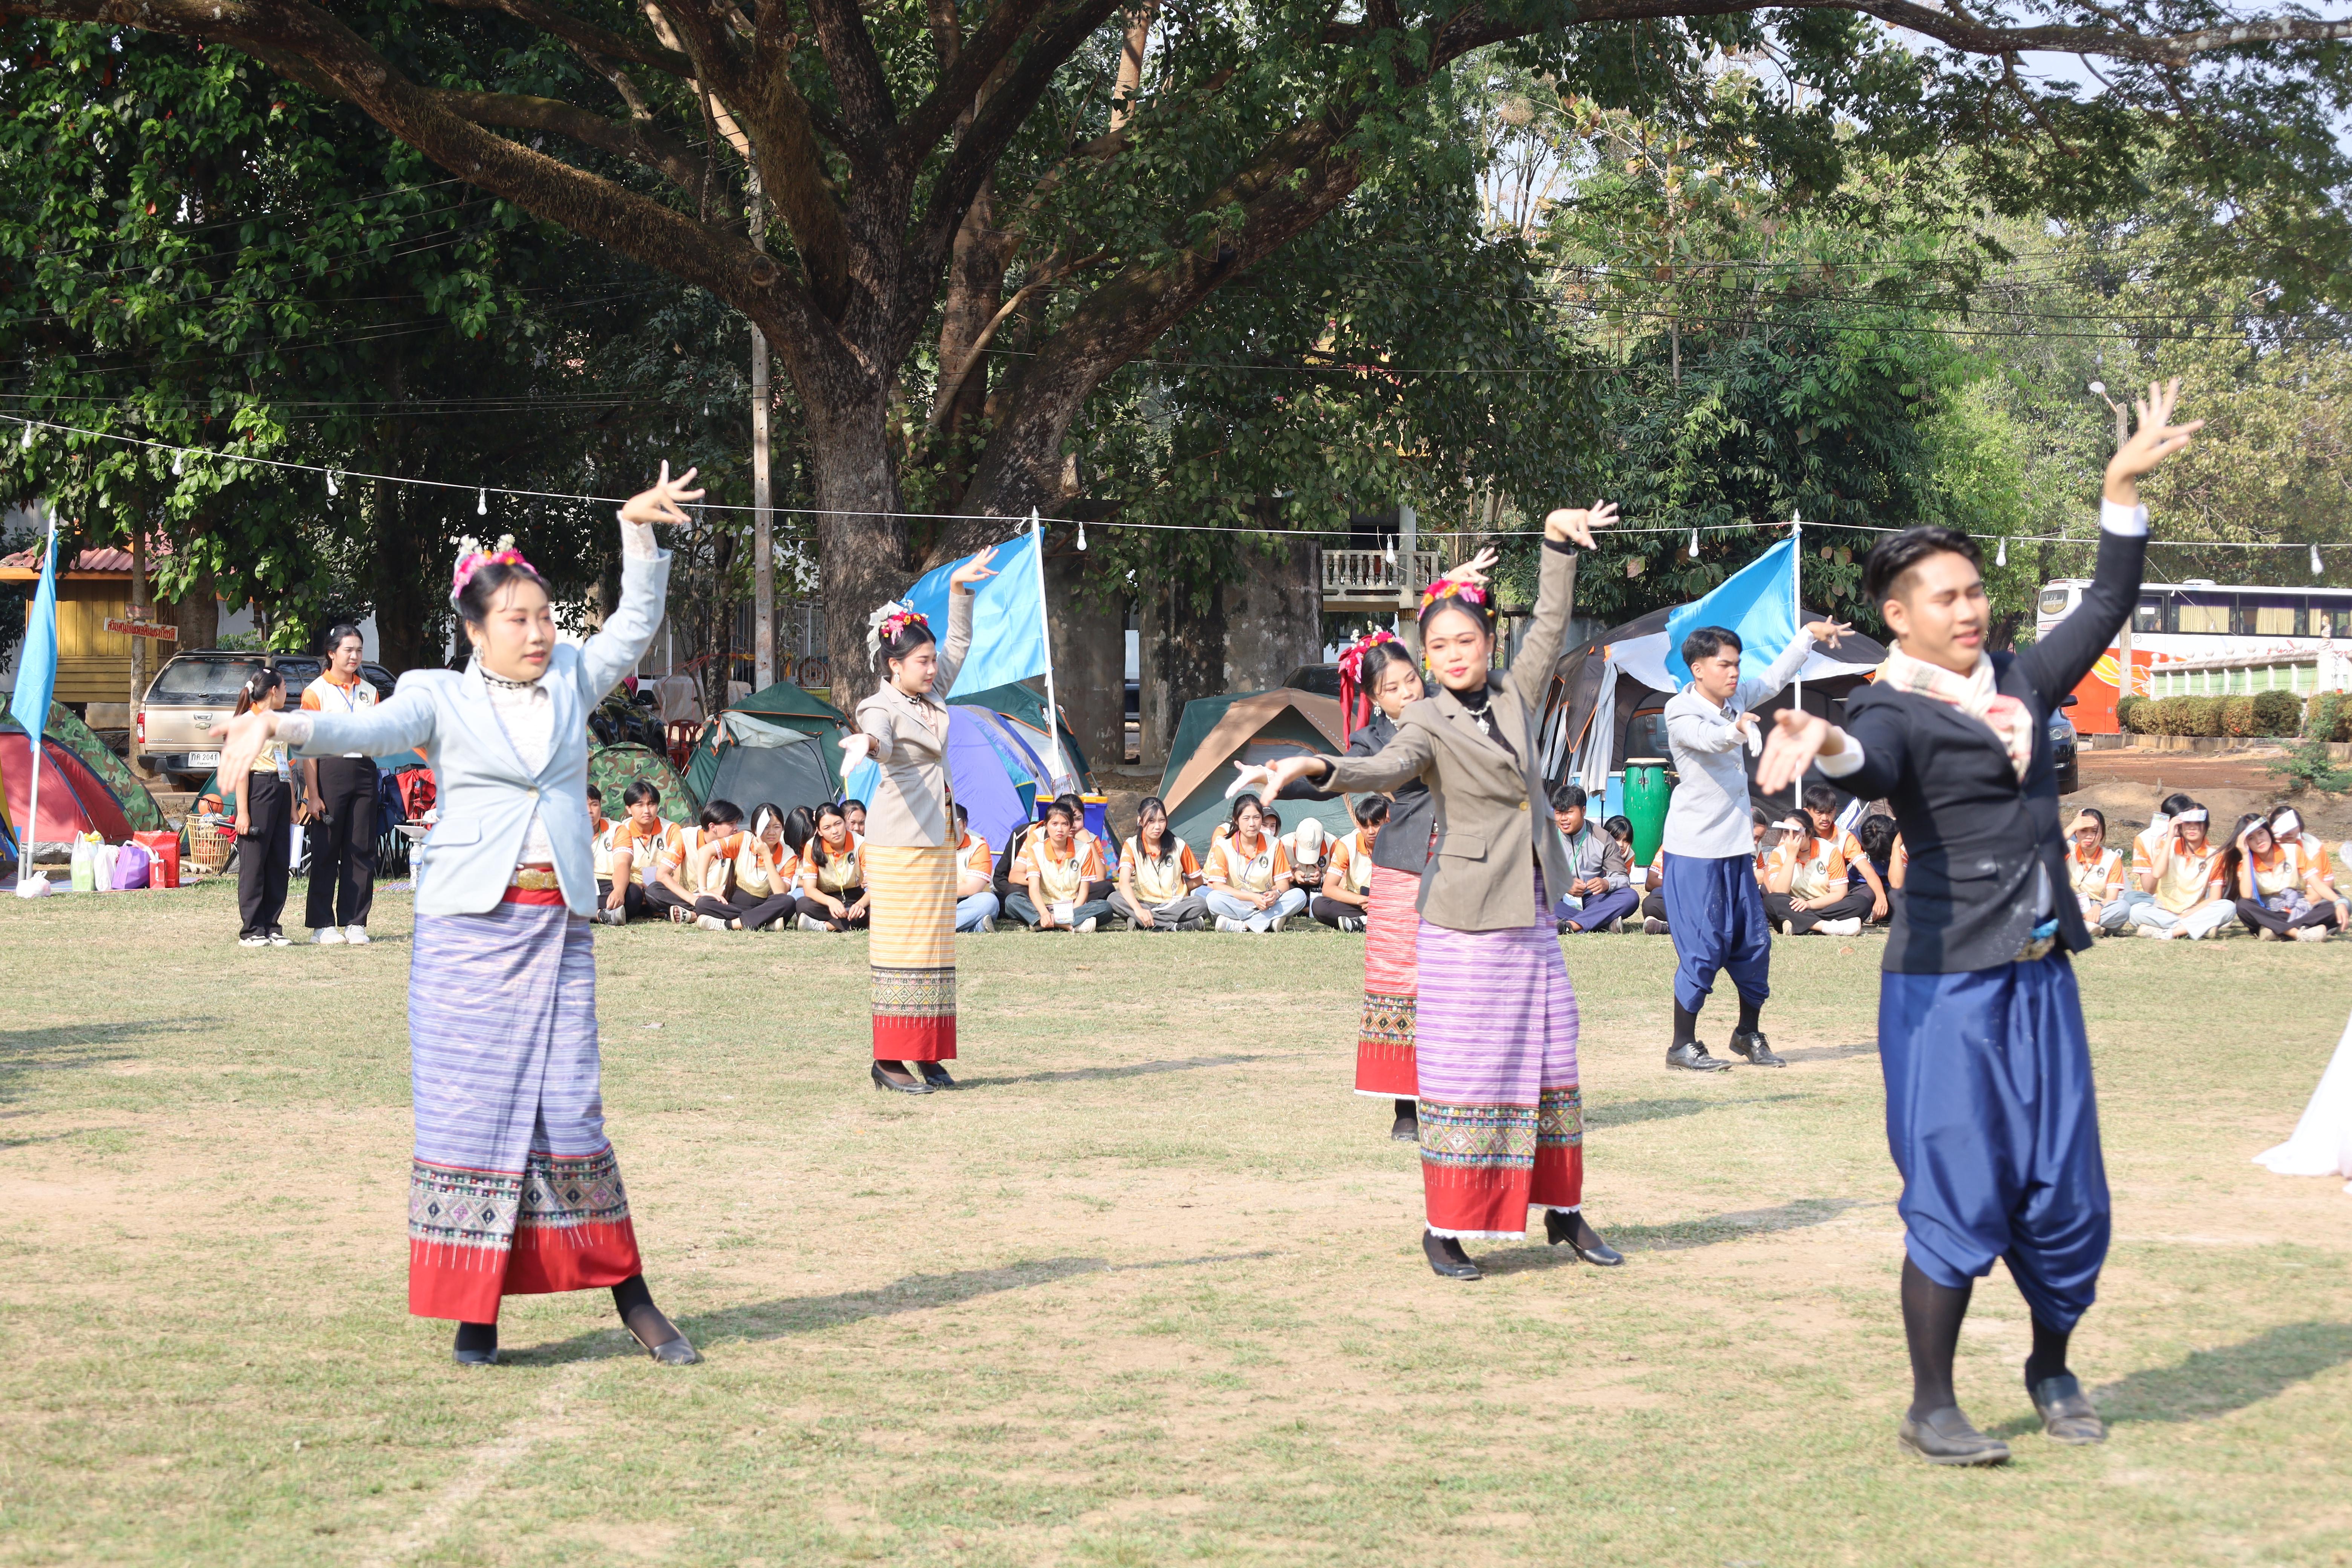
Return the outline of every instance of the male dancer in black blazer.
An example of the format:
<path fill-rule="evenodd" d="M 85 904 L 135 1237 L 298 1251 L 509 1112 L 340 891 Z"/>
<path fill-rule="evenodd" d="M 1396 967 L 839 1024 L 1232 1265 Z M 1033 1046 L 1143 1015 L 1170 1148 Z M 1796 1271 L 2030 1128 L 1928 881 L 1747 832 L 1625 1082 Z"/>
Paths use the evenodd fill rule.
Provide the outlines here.
<path fill-rule="evenodd" d="M 1767 795 L 1786 788 L 1813 763 L 1850 792 L 1892 803 L 1909 854 L 1904 899 L 1895 905 L 1884 965 L 1879 1034 L 1890 1148 L 1906 1186 L 1900 1206 L 1906 1230 L 1901 1299 L 1916 1388 L 1899 1440 L 1933 1464 L 1997 1464 L 2010 1458 L 2007 1445 L 1977 1430 L 1958 1406 L 1951 1379 L 1956 1346 L 1973 1282 L 2002 1257 L 2032 1310 L 2033 1343 L 2024 1379 L 2047 1436 L 2064 1443 L 2100 1442 L 2105 1430 L 2065 1362 L 2068 1336 L 2093 1300 L 2111 1227 L 2087 1047 L 2069 953 L 2093 945 L 2065 875 L 2048 717 L 2103 654 L 2137 599 L 2147 538 L 2137 482 L 2202 425 L 2172 426 L 2177 379 L 2137 403 L 2138 427 L 2106 467 L 2096 576 L 2077 611 L 2021 655 L 1982 651 L 1990 617 L 1976 545 L 1963 534 L 1931 526 L 1908 529 L 1879 543 L 1865 566 L 1864 587 L 1897 639 L 1875 682 L 1847 699 L 1845 729 L 1795 711 L 1780 713 L 1758 774 Z"/>

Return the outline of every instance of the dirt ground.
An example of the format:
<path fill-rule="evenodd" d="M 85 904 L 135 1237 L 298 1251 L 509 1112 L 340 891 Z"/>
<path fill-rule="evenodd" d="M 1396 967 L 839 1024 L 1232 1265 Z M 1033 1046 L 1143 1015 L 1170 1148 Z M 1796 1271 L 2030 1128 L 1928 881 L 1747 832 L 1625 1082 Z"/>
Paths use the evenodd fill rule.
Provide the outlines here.
<path fill-rule="evenodd" d="M 2111 831 L 2119 825 L 2136 831 L 2145 827 L 2158 802 L 2174 791 L 2189 793 L 2205 804 L 2217 826 L 2226 826 L 2244 814 L 2291 800 L 2309 828 L 2329 839 L 2352 837 L 2352 795 L 2290 795 L 2263 764 L 2284 754 L 2279 748 L 2211 754 L 2117 750 L 2083 751 L 2079 755 L 2082 788 L 2063 801 L 2066 805 L 2096 807 L 2107 816 Z"/>

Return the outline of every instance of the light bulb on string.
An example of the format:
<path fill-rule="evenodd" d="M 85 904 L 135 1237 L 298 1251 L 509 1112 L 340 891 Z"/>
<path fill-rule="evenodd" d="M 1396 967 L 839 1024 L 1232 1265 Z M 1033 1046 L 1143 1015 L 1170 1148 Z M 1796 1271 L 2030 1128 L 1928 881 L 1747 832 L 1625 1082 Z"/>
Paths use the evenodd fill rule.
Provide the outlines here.
<path fill-rule="evenodd" d="M 30 421 L 26 421 L 24 426 L 22 446 L 28 450 L 34 444 L 34 426 Z"/>
<path fill-rule="evenodd" d="M 175 450 L 173 466 L 173 474 L 176 477 L 182 476 L 184 471 L 184 451 Z"/>
<path fill-rule="evenodd" d="M 324 479 L 327 495 L 331 499 L 336 497 L 339 492 L 333 473 L 330 471 L 324 471 Z"/>
<path fill-rule="evenodd" d="M 1397 557 L 1394 536 L 1384 536 L 1383 556 L 1385 564 L 1392 567 L 1396 564 Z"/>
<path fill-rule="evenodd" d="M 478 516 L 487 516 L 488 512 L 486 488 L 478 490 L 478 502 L 477 512 Z"/>
<path fill-rule="evenodd" d="M 2315 576 L 2322 575 L 2324 569 L 2323 560 L 2315 542 L 2310 545 L 2309 559 L 2311 574 Z"/>
<path fill-rule="evenodd" d="M 1084 521 L 1081 520 L 1078 524 L 1076 539 L 1076 549 L 1082 553 L 1087 550 L 1087 544 Z"/>
<path fill-rule="evenodd" d="M 1694 561 L 1697 559 L 1700 552 L 1699 537 L 1697 529 L 1694 526 L 1691 531 L 1688 551 L 1690 556 Z"/>
<path fill-rule="evenodd" d="M 2007 566 L 2006 536 L 2000 539 L 1997 548 L 1996 560 L 1996 565 L 2003 567 Z"/>

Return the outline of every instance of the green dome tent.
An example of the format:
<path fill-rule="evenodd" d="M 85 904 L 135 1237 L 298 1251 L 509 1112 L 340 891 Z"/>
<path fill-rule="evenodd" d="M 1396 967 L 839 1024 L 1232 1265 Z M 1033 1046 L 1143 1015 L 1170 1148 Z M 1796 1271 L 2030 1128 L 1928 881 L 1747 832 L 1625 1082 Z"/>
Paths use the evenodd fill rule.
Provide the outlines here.
<path fill-rule="evenodd" d="M 121 805 L 124 816 L 135 831 L 160 831 L 167 826 L 163 812 L 150 792 L 121 759 L 110 751 L 75 713 L 53 700 L 45 727 L 45 739 L 65 744 L 107 784 Z M 5 697 L 0 695 L 0 721 L 15 721 Z"/>
<path fill-rule="evenodd" d="M 835 799 L 836 773 L 827 768 L 818 735 L 731 709 L 704 729 L 689 765 L 688 785 L 704 804 L 723 797 L 749 813 L 761 804 L 772 804 L 787 812 L 799 805 L 814 806 Z"/>
<path fill-rule="evenodd" d="M 624 812 L 622 795 L 629 784 L 643 778 L 660 793 L 660 816 L 665 819 L 686 826 L 695 824 L 702 801 L 663 757 L 647 747 L 632 742 L 593 746 L 589 758 L 587 780 L 600 789 L 607 816 L 617 819 Z"/>
<path fill-rule="evenodd" d="M 847 715 L 789 679 L 782 679 L 729 706 L 728 712 L 740 712 L 816 737 L 829 778 L 838 782 L 842 769 L 841 742 L 848 731 Z M 707 784 L 717 760 L 710 756 L 713 730 L 706 723 L 688 764 L 688 784 L 709 799 Z"/>
<path fill-rule="evenodd" d="M 1198 699 L 1187 703 L 1176 730 L 1159 794 L 1167 802 L 1171 830 L 1201 854 L 1207 850 L 1214 829 L 1229 814 L 1224 792 L 1235 775 L 1233 763 L 1260 764 L 1284 756 L 1341 752 L 1341 712 L 1338 700 L 1290 687 Z M 1310 815 L 1335 836 L 1343 837 L 1355 830 L 1344 796 L 1326 799 L 1283 798 L 1277 805 L 1287 833 Z"/>

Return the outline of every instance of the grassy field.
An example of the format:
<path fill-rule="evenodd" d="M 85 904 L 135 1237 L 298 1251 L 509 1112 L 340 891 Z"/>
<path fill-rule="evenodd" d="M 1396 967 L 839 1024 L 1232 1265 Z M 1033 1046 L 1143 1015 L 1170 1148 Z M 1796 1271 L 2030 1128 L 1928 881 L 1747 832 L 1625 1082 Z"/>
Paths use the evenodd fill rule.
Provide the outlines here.
<path fill-rule="evenodd" d="M 597 933 L 607 1102 L 654 1289 L 709 1359 L 677 1372 L 634 1354 L 602 1293 L 511 1301 L 499 1370 L 452 1367 L 446 1325 L 405 1317 L 407 900 L 380 899 L 372 949 L 238 950 L 226 889 L 1 905 L 0 1232 L 0 1563 L 942 1563 L 2211 1564 L 2352 1563 L 2352 1203 L 2336 1182 L 2275 1178 L 2247 1162 L 2292 1129 L 2352 999 L 2352 945 L 2110 943 L 2082 961 L 2118 1225 L 2101 1302 L 2076 1338 L 2076 1364 L 2114 1427 L 2104 1448 L 2060 1449 L 2037 1436 L 2020 1378 L 2028 1320 L 2004 1274 L 1980 1287 L 1960 1361 L 1966 1408 L 2018 1447 L 2003 1471 L 1932 1471 L 1893 1442 L 1908 1381 L 1894 1298 L 1901 1246 L 1874 1050 L 1876 939 L 1782 941 L 1769 1023 L 1787 1070 L 1671 1077 L 1662 1066 L 1672 952 L 1664 938 L 1582 938 L 1569 952 L 1583 1009 L 1589 1211 L 1630 1260 L 1604 1273 L 1536 1243 L 1483 1247 L 1485 1282 L 1443 1282 L 1422 1263 L 1414 1156 L 1386 1139 L 1388 1107 L 1349 1094 L 1360 939 L 993 935 L 961 944 L 964 1092 L 907 1100 L 869 1088 L 863 938 L 731 936 L 644 927 Z"/>

